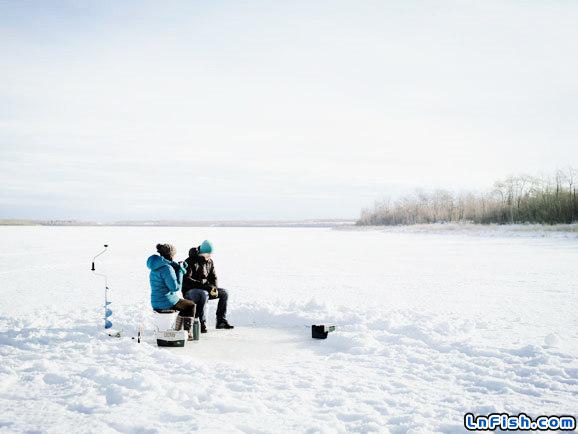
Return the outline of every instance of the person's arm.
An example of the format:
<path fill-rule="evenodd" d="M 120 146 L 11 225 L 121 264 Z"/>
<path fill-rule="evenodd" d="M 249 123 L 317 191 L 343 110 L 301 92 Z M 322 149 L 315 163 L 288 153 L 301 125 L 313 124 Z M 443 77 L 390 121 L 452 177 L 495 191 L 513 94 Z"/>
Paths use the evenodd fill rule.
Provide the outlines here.
<path fill-rule="evenodd" d="M 178 281 L 177 276 L 173 267 L 169 265 L 168 267 L 162 267 L 160 273 L 167 288 L 169 292 L 177 292 L 181 290 L 181 286 Z"/>
<path fill-rule="evenodd" d="M 183 283 L 184 287 L 188 289 L 199 288 L 204 288 L 204 284 L 203 280 L 199 280 L 193 277 L 194 270 L 194 266 L 191 264 L 189 264 L 186 273 L 183 278 Z"/>
<path fill-rule="evenodd" d="M 218 298 L 217 278 L 214 266 L 214 263 L 211 262 L 211 267 L 206 280 L 206 288 L 205 288 L 209 293 L 210 299 Z"/>
<path fill-rule="evenodd" d="M 215 270 L 214 263 L 211 264 L 211 269 L 207 277 L 207 283 L 211 286 L 217 288 L 218 286 L 217 282 L 217 278 Z"/>

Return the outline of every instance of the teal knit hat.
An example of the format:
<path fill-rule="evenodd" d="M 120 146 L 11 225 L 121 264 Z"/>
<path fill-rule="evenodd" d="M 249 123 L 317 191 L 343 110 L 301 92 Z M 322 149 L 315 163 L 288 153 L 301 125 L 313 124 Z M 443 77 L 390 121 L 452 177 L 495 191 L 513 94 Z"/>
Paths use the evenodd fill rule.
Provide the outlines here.
<path fill-rule="evenodd" d="M 211 242 L 207 240 L 204 240 L 199 249 L 199 253 L 202 254 L 209 254 L 213 252 L 213 246 Z"/>

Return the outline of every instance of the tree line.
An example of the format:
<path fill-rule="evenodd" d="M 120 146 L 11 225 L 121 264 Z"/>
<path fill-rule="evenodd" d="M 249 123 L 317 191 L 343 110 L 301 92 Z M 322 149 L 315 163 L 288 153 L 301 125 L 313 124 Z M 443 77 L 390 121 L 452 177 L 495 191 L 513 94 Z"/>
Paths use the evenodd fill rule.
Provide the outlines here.
<path fill-rule="evenodd" d="M 372 208 L 363 210 L 357 224 L 362 225 L 404 225 L 451 222 L 467 222 L 483 224 L 541 223 L 546 224 L 572 223 L 578 221 L 578 201 L 576 189 L 578 174 L 576 169 L 570 168 L 565 170 L 559 170 L 550 176 L 510 176 L 494 183 L 492 190 L 484 193 L 463 192 L 457 193 L 441 189 L 431 191 L 417 190 L 414 194 L 401 197 L 396 200 L 386 199 L 375 204 Z"/>

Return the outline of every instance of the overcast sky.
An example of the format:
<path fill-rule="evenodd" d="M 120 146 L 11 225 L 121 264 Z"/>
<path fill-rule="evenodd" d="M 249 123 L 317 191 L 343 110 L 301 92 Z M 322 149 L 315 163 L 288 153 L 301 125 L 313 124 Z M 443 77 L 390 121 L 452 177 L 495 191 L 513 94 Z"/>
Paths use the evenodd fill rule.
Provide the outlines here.
<path fill-rule="evenodd" d="M 0 218 L 155 219 L 357 218 L 360 209 L 385 196 L 394 196 L 417 188 L 487 189 L 496 179 L 510 174 L 548 172 L 578 163 L 578 3 L 573 1 L 214 1 L 0 1 Z"/>

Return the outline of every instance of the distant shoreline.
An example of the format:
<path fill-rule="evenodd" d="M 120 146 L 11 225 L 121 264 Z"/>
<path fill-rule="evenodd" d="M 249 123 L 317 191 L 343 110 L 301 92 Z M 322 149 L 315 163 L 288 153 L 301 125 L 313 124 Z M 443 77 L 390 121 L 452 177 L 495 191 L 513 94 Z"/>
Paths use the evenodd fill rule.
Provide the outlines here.
<path fill-rule="evenodd" d="M 488 235 L 516 235 L 523 236 L 529 234 L 546 236 L 558 234 L 562 236 L 578 237 L 578 223 L 566 224 L 545 224 L 525 223 L 497 224 L 493 223 L 485 224 L 458 222 L 451 222 L 449 223 L 436 223 L 405 225 L 380 225 L 366 226 L 358 225 L 351 227 L 337 228 L 342 230 L 365 231 L 375 231 L 395 233 L 434 234 Z"/>
<path fill-rule="evenodd" d="M 370 226 L 356 225 L 355 220 L 337 219 L 283 220 L 255 220 L 189 221 L 133 221 L 93 222 L 69 220 L 6 220 L 0 220 L 0 227 L 144 227 L 215 227 L 248 228 L 332 228 L 337 230 L 367 232 L 373 231 L 394 233 L 425 234 L 487 235 L 491 236 L 508 235 L 518 236 L 531 235 L 548 236 L 553 235 L 578 237 L 578 223 L 568 224 L 534 224 L 530 223 L 518 224 L 484 224 L 460 222 L 420 224 L 408 225 L 374 225 Z"/>
<path fill-rule="evenodd" d="M 108 222 L 96 222 L 76 220 L 38 220 L 16 219 L 0 219 L 0 226 L 33 226 L 56 227 L 305 227 L 322 227 L 353 226 L 356 220 L 350 219 L 318 219 L 296 220 L 219 220 L 209 221 L 203 220 L 193 221 L 177 220 L 173 221 L 169 220 L 116 221 Z"/>

